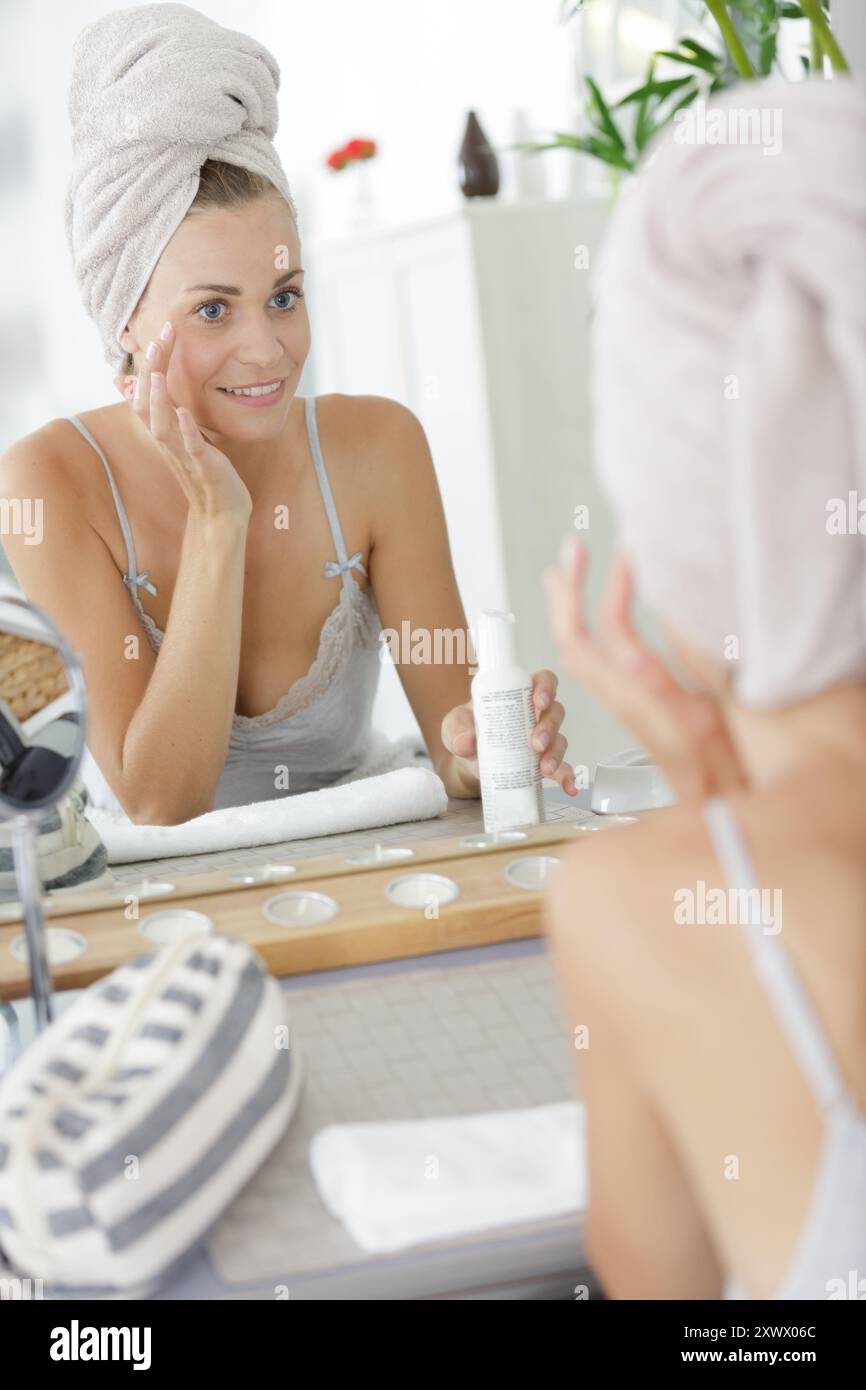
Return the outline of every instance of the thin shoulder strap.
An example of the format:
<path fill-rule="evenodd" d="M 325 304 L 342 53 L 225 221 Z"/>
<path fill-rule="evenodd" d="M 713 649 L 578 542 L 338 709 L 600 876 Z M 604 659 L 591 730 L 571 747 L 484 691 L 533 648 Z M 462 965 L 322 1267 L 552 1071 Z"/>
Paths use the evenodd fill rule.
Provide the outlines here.
<path fill-rule="evenodd" d="M 348 587 L 351 581 L 348 571 L 355 566 L 366 575 L 366 570 L 361 559 L 363 552 L 359 551 L 348 559 L 335 504 L 323 458 L 317 428 L 315 397 L 307 397 L 305 401 L 305 413 L 308 435 L 317 475 L 325 506 L 334 543 L 339 561 L 326 561 L 324 565 L 324 577 L 333 577 L 340 573 L 344 587 Z"/>
<path fill-rule="evenodd" d="M 148 577 L 149 572 L 138 573 L 131 529 L 117 486 L 106 456 L 93 436 L 77 415 L 66 417 L 90 444 L 102 460 L 111 489 L 122 530 L 127 553 L 128 569 L 122 581 L 129 587 L 134 599 L 138 598 L 136 586 L 142 586 L 155 596 L 158 590 Z"/>
<path fill-rule="evenodd" d="M 713 846 L 729 887 L 749 895 L 749 903 L 757 910 L 737 913 L 750 949 L 755 970 L 768 995 L 787 1039 L 820 1105 L 825 1109 L 850 1102 L 847 1085 L 839 1069 L 822 1025 L 787 952 L 778 936 L 782 922 L 774 922 L 769 932 L 761 910 L 761 889 L 741 828 L 730 804 L 720 796 L 704 802 L 703 812 Z"/>

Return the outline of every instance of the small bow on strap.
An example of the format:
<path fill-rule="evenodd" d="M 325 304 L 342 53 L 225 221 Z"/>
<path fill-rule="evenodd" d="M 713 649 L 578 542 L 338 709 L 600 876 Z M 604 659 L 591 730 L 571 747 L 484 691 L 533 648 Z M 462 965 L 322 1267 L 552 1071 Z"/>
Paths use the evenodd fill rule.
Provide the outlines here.
<path fill-rule="evenodd" d="M 333 561 L 327 561 L 324 565 L 324 571 L 325 577 L 334 577 L 356 566 L 360 569 L 362 573 L 366 573 L 365 569 L 361 561 L 362 552 L 358 551 L 350 558 L 344 561 L 339 562 Z"/>
<path fill-rule="evenodd" d="M 123 582 L 129 586 L 133 584 L 143 587 L 153 595 L 157 595 L 158 591 L 157 588 L 148 578 L 149 572 L 145 571 L 133 576 L 127 575 L 123 576 Z"/>

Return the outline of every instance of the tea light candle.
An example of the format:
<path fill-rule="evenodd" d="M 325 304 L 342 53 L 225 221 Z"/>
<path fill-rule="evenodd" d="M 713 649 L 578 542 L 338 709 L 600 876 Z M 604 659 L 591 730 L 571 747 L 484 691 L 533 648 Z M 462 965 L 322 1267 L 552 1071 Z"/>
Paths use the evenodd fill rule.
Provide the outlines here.
<path fill-rule="evenodd" d="M 391 862 L 414 857 L 414 852 L 411 848 L 394 846 L 385 846 L 378 842 L 372 849 L 362 851 L 347 858 L 346 863 L 361 865 L 367 865 Z"/>
<path fill-rule="evenodd" d="M 263 866 L 252 867 L 248 870 L 228 876 L 230 881 L 245 884 L 273 881 L 289 877 L 297 872 L 296 867 L 288 864 L 274 863 L 268 863 Z"/>
<path fill-rule="evenodd" d="M 527 856 L 510 862 L 505 871 L 506 876 L 511 883 L 526 890 L 537 891 L 546 887 L 548 882 L 562 861 L 558 858 L 550 856 Z"/>
<path fill-rule="evenodd" d="M 123 899 L 129 897 L 141 898 L 167 896 L 176 891 L 176 884 L 144 878 L 141 882 L 130 884 L 113 891 L 110 896 L 114 898 Z"/>
<path fill-rule="evenodd" d="M 610 815 L 603 818 L 599 817 L 597 821 L 590 821 L 574 824 L 574 831 L 582 833 L 606 830 L 617 824 L 628 824 L 637 823 L 638 817 L 623 815 Z"/>
<path fill-rule="evenodd" d="M 339 905 L 332 897 L 313 891 L 298 890 L 277 895 L 266 902 L 262 908 L 263 914 L 278 925 L 301 927 L 321 924 L 333 918 L 339 910 Z"/>
<path fill-rule="evenodd" d="M 212 919 L 200 912 L 190 909 L 175 908 L 148 915 L 139 922 L 139 933 L 149 941 L 161 945 L 172 944 L 181 940 L 212 933 L 214 925 Z"/>
<path fill-rule="evenodd" d="M 85 938 L 79 934 L 63 928 L 47 928 L 45 932 L 47 958 L 50 965 L 66 963 L 85 953 L 87 946 Z M 14 938 L 10 946 L 10 951 L 17 960 L 26 963 L 30 957 L 26 936 L 22 935 Z"/>
<path fill-rule="evenodd" d="M 429 873 L 419 873 L 403 876 L 392 880 L 386 885 L 385 893 L 392 902 L 403 907 L 424 908 L 432 901 L 438 904 L 450 902 L 457 897 L 459 892 L 458 885 L 451 879 L 441 875 Z"/>
<path fill-rule="evenodd" d="M 498 831 L 483 833 L 466 837 L 460 841 L 462 847 L 473 848 L 485 848 L 524 841 L 528 838 L 526 832 L 518 830 L 511 830 L 507 831 Z"/>

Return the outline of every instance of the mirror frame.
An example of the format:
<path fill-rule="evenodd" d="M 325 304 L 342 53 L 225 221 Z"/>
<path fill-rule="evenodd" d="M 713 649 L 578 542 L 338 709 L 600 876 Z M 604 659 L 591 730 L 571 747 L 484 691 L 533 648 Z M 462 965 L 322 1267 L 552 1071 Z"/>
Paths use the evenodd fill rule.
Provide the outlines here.
<path fill-rule="evenodd" d="M 78 776 L 86 743 L 89 724 L 89 711 L 84 678 L 80 659 L 75 651 L 62 635 L 51 617 L 42 609 L 17 590 L 13 590 L 4 584 L 0 588 L 0 616 L 4 602 L 13 602 L 26 612 L 34 615 L 45 627 L 47 635 L 45 645 L 54 646 L 63 661 L 70 692 L 76 703 L 79 713 L 79 746 L 76 754 L 71 759 L 66 775 L 52 792 L 40 800 L 21 804 L 16 803 L 0 792 L 0 816 L 7 820 L 17 815 L 31 816 L 36 812 L 42 812 L 56 805 L 69 789 Z M 32 641 L 40 640 L 33 636 Z"/>

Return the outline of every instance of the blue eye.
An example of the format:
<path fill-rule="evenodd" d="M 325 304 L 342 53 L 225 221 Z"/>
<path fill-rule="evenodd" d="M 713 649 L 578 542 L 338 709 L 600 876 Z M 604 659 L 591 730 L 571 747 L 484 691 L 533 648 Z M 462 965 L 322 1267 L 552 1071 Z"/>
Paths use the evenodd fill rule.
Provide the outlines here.
<path fill-rule="evenodd" d="M 196 315 L 202 317 L 205 322 L 212 323 L 221 323 L 226 317 L 226 313 L 217 314 L 208 312 L 210 310 L 228 310 L 228 305 L 224 300 L 216 299 L 199 305 L 195 311 Z M 294 287 L 289 287 L 275 293 L 272 297 L 271 303 L 277 299 L 289 300 L 288 303 L 274 305 L 281 313 L 288 314 L 294 311 L 299 300 L 303 298 L 303 291 Z"/>
<path fill-rule="evenodd" d="M 291 302 L 287 305 L 278 305 L 277 307 L 290 311 L 294 309 L 302 296 L 302 291 L 295 288 L 289 288 L 278 292 L 272 297 L 275 299 L 290 297 Z"/>

